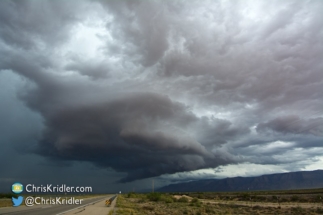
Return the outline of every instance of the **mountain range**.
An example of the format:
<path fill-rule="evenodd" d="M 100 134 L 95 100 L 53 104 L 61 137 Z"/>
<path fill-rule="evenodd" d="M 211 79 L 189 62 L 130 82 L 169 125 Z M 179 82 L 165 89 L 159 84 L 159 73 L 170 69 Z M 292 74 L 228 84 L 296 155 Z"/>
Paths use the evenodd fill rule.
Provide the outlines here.
<path fill-rule="evenodd" d="M 304 171 L 284 173 L 272 174 L 253 177 L 239 177 L 220 179 L 206 179 L 193 181 L 182 183 L 171 184 L 160 188 L 156 191 L 163 192 L 197 192 L 232 191 L 270 190 L 274 190 L 305 189 L 316 188 L 323 188 L 323 170 L 317 170 L 313 171 Z"/>

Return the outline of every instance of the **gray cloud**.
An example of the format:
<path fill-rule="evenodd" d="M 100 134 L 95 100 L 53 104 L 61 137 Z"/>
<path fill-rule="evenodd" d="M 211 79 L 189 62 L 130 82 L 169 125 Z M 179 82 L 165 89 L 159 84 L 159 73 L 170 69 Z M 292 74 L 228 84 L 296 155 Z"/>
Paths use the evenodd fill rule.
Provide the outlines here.
<path fill-rule="evenodd" d="M 245 162 L 265 164 L 278 164 L 293 163 L 283 158 L 287 155 L 296 157 L 298 147 L 303 148 L 305 155 L 302 159 L 310 158 L 311 149 L 319 146 L 322 139 L 322 92 L 323 82 L 321 57 L 323 53 L 322 42 L 322 13 L 323 5 L 321 1 L 273 1 L 269 2 L 249 1 L 226 2 L 198 1 L 187 2 L 183 1 L 168 2 L 152 1 L 82 1 L 77 4 L 72 2 L 2 1 L 0 5 L 0 70 L 8 70 L 28 79 L 28 83 L 19 90 L 18 97 L 28 107 L 40 115 L 44 127 L 36 145 L 27 151 L 50 158 L 54 161 L 89 161 L 104 169 L 110 168 L 128 175 L 119 180 L 126 182 L 157 176 Z"/>
<path fill-rule="evenodd" d="M 41 2 L 33 1 L 24 2 L 12 1 L 3 1 L 1 4 L 0 26 L 1 24 L 1 37 L 3 41 L 14 46 L 18 49 L 22 48 L 29 49 L 33 49 L 40 46 L 42 42 L 47 43 L 56 44 L 67 39 L 68 33 L 71 26 L 70 24 L 78 20 L 78 16 L 71 11 L 75 9 L 80 10 L 84 4 L 79 4 L 75 5 L 71 2 L 66 2 L 62 5 L 63 1 L 45 1 Z"/>
<path fill-rule="evenodd" d="M 264 123 L 259 124 L 257 127 L 257 131 L 261 132 L 267 130 L 271 130 L 287 134 L 287 133 L 298 134 L 308 134 L 322 136 L 323 134 L 323 118 L 321 117 L 304 120 L 298 116 L 294 115 L 288 115 L 290 116 L 279 117 Z"/>
<path fill-rule="evenodd" d="M 54 114 L 44 112 L 43 115 L 46 120 L 46 130 L 43 135 L 38 153 L 56 158 L 92 161 L 100 166 L 111 167 L 118 171 L 128 172 L 129 176 L 122 181 L 125 181 L 160 175 L 166 173 L 172 173 L 228 163 L 220 157 L 216 157 L 187 132 L 182 130 L 190 124 L 195 124 L 200 120 L 186 110 L 184 106 L 178 103 L 173 103 L 169 98 L 155 94 L 140 93 L 140 94 L 121 95 L 117 99 L 101 104 L 67 107 L 63 111 L 55 110 Z M 222 132 L 231 132 L 224 127 Z"/>

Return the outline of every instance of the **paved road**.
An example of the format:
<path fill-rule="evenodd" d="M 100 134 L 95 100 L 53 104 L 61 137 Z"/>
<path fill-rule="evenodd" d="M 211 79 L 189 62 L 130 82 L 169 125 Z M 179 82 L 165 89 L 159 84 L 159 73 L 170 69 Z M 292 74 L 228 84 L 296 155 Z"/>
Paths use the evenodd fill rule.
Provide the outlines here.
<path fill-rule="evenodd" d="M 112 203 L 109 207 L 105 206 L 105 201 L 107 200 L 103 200 L 99 202 L 92 205 L 92 204 L 85 207 L 80 208 L 69 212 L 63 215 L 66 215 L 104 215 L 108 215 L 109 211 L 114 209 L 116 203 L 116 199 L 114 199 Z"/>
<path fill-rule="evenodd" d="M 82 205 L 40 205 L 29 207 L 25 206 L 13 207 L 8 207 L 0 208 L 0 214 L 3 215 L 54 215 L 62 213 L 63 214 L 67 214 L 62 212 L 65 212 L 70 213 L 69 209 L 70 210 L 78 208 L 83 207 L 88 204 L 91 205 L 107 200 L 112 197 L 112 195 L 108 195 L 108 196 L 84 199 L 82 202 Z"/>

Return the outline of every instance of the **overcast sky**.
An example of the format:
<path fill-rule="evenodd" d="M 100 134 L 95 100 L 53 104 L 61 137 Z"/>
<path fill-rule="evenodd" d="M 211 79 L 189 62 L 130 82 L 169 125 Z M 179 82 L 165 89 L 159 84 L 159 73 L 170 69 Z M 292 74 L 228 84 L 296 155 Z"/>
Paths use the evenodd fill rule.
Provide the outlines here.
<path fill-rule="evenodd" d="M 204 1 L 48 1 L 0 1 L 0 173 L 0 191 L 10 191 L 10 185 L 15 182 L 42 184 L 51 183 L 65 183 L 69 185 L 92 185 L 97 192 L 149 188 L 154 177 L 157 187 L 170 182 L 204 178 L 218 178 L 238 176 L 250 176 L 291 171 L 323 169 L 323 1 L 278 0 L 264 1 L 254 0 Z"/>

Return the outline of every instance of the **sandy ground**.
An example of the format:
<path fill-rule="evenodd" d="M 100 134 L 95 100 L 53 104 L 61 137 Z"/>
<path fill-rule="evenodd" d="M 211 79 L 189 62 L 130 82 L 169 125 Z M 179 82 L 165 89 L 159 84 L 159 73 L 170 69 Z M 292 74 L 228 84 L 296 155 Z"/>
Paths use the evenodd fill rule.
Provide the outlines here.
<path fill-rule="evenodd" d="M 191 197 L 186 195 L 174 195 L 173 197 L 177 199 L 178 199 L 182 197 L 186 197 L 189 201 L 194 198 Z"/>
<path fill-rule="evenodd" d="M 109 207 L 105 205 L 105 201 L 109 199 L 110 198 L 108 198 L 94 204 L 89 205 L 69 212 L 68 213 L 64 213 L 64 215 L 108 215 L 109 211 L 114 209 L 116 202 L 116 198 Z"/>

